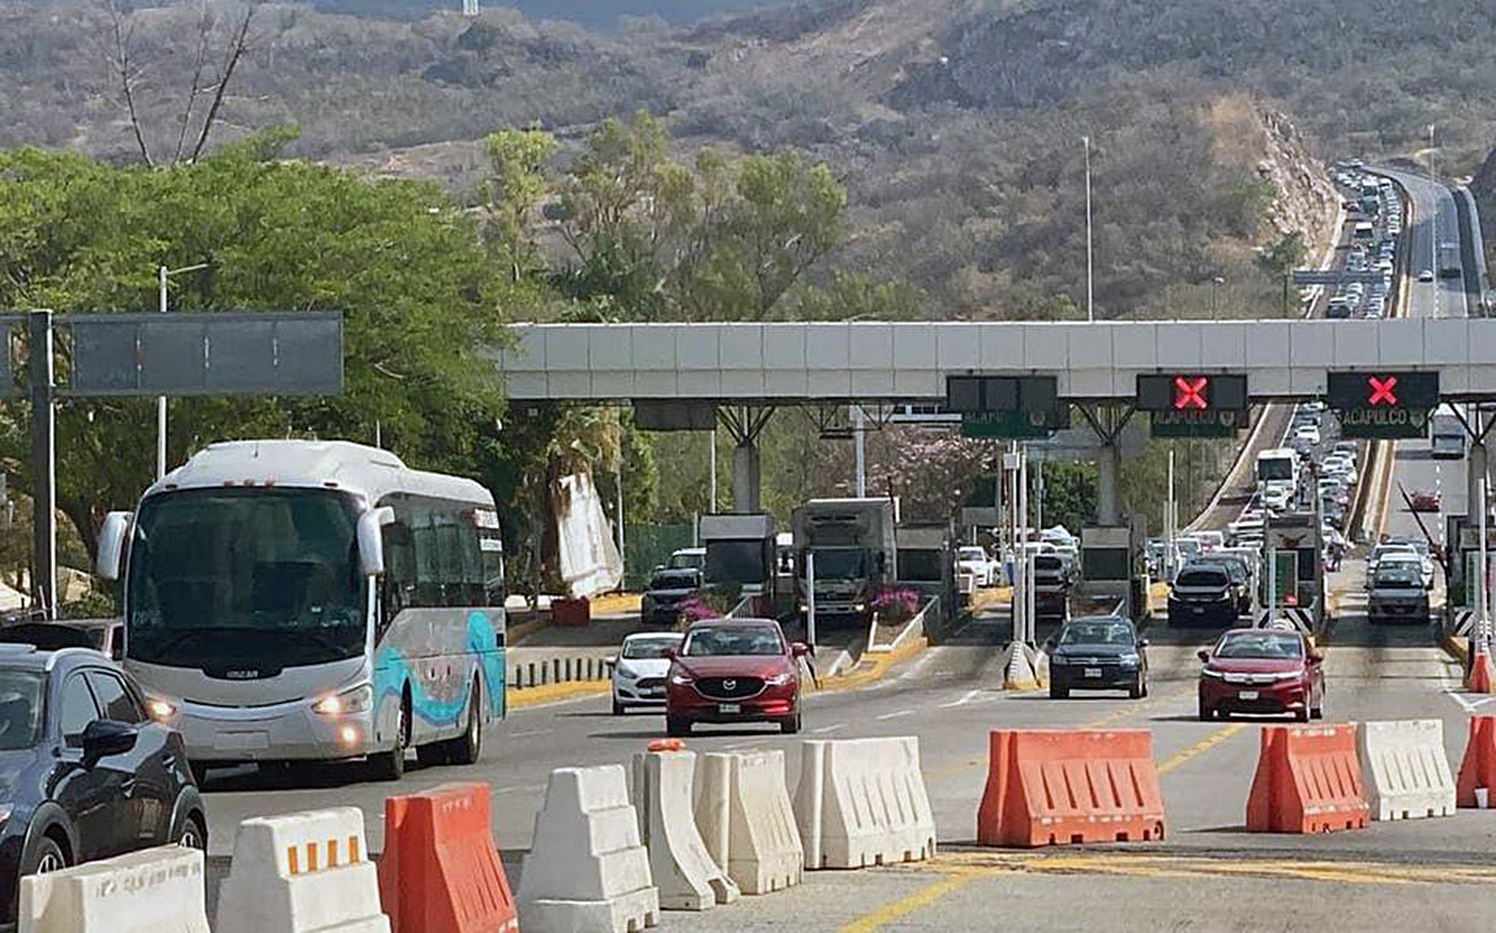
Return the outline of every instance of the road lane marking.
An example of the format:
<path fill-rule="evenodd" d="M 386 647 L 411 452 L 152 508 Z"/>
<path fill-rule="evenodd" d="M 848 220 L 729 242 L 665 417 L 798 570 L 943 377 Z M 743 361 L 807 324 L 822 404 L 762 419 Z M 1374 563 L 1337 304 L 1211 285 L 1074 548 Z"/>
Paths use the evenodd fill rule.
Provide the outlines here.
<path fill-rule="evenodd" d="M 1447 687 L 1444 693 L 1469 713 L 1475 713 L 1480 706 L 1496 700 L 1496 696 L 1487 696 L 1477 700 L 1468 699 L 1463 693 Z"/>
<path fill-rule="evenodd" d="M 985 691 L 978 689 L 974 689 L 969 691 L 962 697 L 954 701 L 938 705 L 937 709 L 949 709 L 959 707 L 972 702 L 978 697 L 982 695 Z"/>
<path fill-rule="evenodd" d="M 1191 760 L 1248 728 L 1247 723 L 1234 723 L 1216 730 L 1195 745 L 1182 751 L 1158 766 L 1157 771 L 1160 775 L 1169 773 Z"/>
<path fill-rule="evenodd" d="M 841 723 L 810 730 L 814 734 L 823 734 L 837 731 L 846 727 L 846 723 Z"/>
<path fill-rule="evenodd" d="M 883 721 L 906 716 L 913 715 L 916 710 L 907 709 L 892 712 L 875 717 L 876 720 Z"/>
<path fill-rule="evenodd" d="M 899 867 L 907 871 L 947 874 L 952 877 L 990 877 L 1006 874 L 1099 874 L 1163 878 L 1256 877 L 1356 885 L 1454 884 L 1490 884 L 1496 877 L 1496 869 L 1472 864 L 1416 865 L 1367 861 L 1313 861 L 1244 857 L 1228 858 L 1121 853 L 1062 855 L 1030 855 L 971 852 L 939 855 L 933 860 Z"/>
<path fill-rule="evenodd" d="M 519 792 L 527 792 L 543 790 L 545 785 L 527 785 L 523 786 L 513 786 L 493 789 L 490 794 L 495 796 L 501 794 Z"/>
<path fill-rule="evenodd" d="M 869 933 L 919 910 L 929 906 L 976 879 L 977 874 L 954 874 L 920 889 L 907 897 L 878 909 L 841 928 L 840 933 Z"/>
<path fill-rule="evenodd" d="M 510 735 L 511 738 L 517 738 L 537 736 L 550 734 L 552 730 L 525 730 L 527 731 L 515 732 Z"/>

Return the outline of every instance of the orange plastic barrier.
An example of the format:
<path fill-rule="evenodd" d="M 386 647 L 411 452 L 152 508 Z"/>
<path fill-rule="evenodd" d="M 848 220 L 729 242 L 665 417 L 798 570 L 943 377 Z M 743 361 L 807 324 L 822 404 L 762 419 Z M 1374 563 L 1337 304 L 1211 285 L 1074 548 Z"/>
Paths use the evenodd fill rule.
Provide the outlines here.
<path fill-rule="evenodd" d="M 1477 788 L 1487 789 L 1487 807 L 1494 806 L 1492 798 L 1496 798 L 1496 716 L 1475 716 L 1470 719 L 1468 741 L 1456 782 L 1457 806 L 1461 808 L 1473 808 L 1478 806 L 1476 795 Z"/>
<path fill-rule="evenodd" d="M 422 793 L 388 797 L 385 806 L 386 826 L 385 848 L 378 867 L 382 907 L 391 921 L 392 933 L 515 933 L 518 929 L 517 909 L 491 831 L 490 791 L 486 783 L 446 784 Z"/>
<path fill-rule="evenodd" d="M 1493 692 L 1493 684 L 1496 684 L 1496 670 L 1493 670 L 1493 662 L 1491 656 L 1482 650 L 1474 655 L 1466 684 L 1467 688 L 1473 692 L 1489 694 Z"/>
<path fill-rule="evenodd" d="M 590 601 L 585 598 L 552 599 L 551 608 L 552 625 L 573 627 L 586 626 L 590 623 Z"/>
<path fill-rule="evenodd" d="M 987 783 L 978 813 L 978 841 L 985 845 L 1018 847 L 1122 841 L 1159 841 L 1165 836 L 1164 809 L 1148 731 L 1026 730 L 992 730 Z"/>
<path fill-rule="evenodd" d="M 1353 726 L 1340 725 L 1313 727 L 1272 726 L 1262 728 L 1260 755 L 1247 806 L 1247 830 L 1251 832 L 1316 833 L 1365 828 L 1371 815 L 1364 791 Z"/>

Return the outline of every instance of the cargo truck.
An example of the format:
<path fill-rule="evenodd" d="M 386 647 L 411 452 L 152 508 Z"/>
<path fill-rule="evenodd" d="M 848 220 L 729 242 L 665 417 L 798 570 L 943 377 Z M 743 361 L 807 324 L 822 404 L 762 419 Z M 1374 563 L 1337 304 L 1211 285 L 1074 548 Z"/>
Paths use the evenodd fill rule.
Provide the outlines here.
<path fill-rule="evenodd" d="M 767 597 L 771 604 L 775 593 L 776 559 L 774 518 L 764 514 L 720 514 L 701 516 L 699 535 L 704 546 L 703 589 L 709 593 Z"/>
<path fill-rule="evenodd" d="M 1462 273 L 1462 267 L 1459 242 L 1446 242 L 1439 245 L 1439 275 L 1446 278 L 1459 277 Z"/>
<path fill-rule="evenodd" d="M 793 511 L 792 528 L 796 562 L 800 614 L 808 613 L 810 593 L 806 579 L 813 555 L 814 593 L 817 619 L 839 619 L 866 624 L 872 617 L 873 603 L 882 589 L 893 581 L 897 561 L 895 501 L 884 498 L 810 500 Z"/>

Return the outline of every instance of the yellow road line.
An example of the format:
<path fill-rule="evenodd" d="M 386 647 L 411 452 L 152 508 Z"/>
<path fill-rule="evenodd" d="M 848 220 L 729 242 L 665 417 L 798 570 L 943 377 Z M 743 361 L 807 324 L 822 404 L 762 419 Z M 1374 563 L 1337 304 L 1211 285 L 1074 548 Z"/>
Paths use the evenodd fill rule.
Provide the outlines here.
<path fill-rule="evenodd" d="M 869 933 L 930 905 L 975 880 L 976 874 L 952 874 L 938 882 L 923 887 L 907 897 L 882 907 L 841 928 L 840 933 Z"/>
<path fill-rule="evenodd" d="M 1246 729 L 1248 724 L 1235 723 L 1217 730 L 1195 745 L 1182 751 L 1158 766 L 1157 770 L 1160 775 L 1168 773 Z"/>

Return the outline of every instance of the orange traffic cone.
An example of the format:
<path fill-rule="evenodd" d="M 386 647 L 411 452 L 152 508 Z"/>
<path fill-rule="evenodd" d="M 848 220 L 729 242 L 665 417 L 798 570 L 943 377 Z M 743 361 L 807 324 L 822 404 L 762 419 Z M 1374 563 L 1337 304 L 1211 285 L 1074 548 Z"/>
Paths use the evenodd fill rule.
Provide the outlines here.
<path fill-rule="evenodd" d="M 1467 680 L 1466 686 L 1472 692 L 1489 694 L 1493 692 L 1493 682 L 1496 682 L 1496 668 L 1494 670 L 1491 655 L 1482 647 L 1477 650 L 1472 659 L 1471 667 Z"/>

